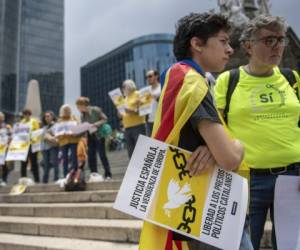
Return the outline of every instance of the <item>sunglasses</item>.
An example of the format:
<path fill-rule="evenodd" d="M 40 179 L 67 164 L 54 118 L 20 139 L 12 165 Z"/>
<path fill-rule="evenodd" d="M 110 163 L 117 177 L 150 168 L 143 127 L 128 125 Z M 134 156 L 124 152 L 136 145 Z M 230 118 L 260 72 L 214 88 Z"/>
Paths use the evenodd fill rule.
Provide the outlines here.
<path fill-rule="evenodd" d="M 155 75 L 147 75 L 146 78 L 149 79 L 147 78 L 151 78 Z"/>

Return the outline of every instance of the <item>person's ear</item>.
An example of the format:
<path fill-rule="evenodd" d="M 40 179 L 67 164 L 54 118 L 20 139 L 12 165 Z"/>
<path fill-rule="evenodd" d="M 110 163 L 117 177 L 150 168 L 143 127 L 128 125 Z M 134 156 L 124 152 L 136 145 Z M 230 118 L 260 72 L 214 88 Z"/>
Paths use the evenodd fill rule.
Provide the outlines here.
<path fill-rule="evenodd" d="M 196 50 L 196 51 L 201 53 L 203 50 L 204 43 L 203 42 L 200 38 L 196 37 L 193 37 L 190 41 L 191 48 L 194 50 Z"/>
<path fill-rule="evenodd" d="M 245 41 L 241 44 L 244 49 L 247 53 L 249 55 L 253 54 L 252 53 L 252 49 L 253 45 L 251 42 L 251 41 Z"/>

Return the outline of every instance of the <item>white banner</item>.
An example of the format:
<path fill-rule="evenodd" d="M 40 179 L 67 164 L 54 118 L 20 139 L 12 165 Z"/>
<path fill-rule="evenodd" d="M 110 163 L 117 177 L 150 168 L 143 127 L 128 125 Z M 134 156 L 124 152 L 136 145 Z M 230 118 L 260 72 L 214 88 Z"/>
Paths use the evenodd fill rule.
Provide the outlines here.
<path fill-rule="evenodd" d="M 18 125 L 14 127 L 13 131 L 14 131 L 13 135 L 12 140 L 8 148 L 7 156 L 6 157 L 6 161 L 26 161 L 30 145 L 30 133 L 29 135 L 30 130 L 29 126 Z"/>
<path fill-rule="evenodd" d="M 13 134 L 18 134 L 22 133 L 26 134 L 30 134 L 30 130 L 31 130 L 30 126 L 27 124 L 23 124 L 17 123 L 19 124 L 15 124 L 13 127 Z"/>
<path fill-rule="evenodd" d="M 300 250 L 300 213 L 299 215 L 300 207 L 300 176 L 291 176 L 279 175 L 276 181 L 275 189 L 274 202 L 274 215 L 277 246 L 279 250 Z"/>
<path fill-rule="evenodd" d="M 36 152 L 42 151 L 43 150 L 42 146 L 43 148 L 43 143 L 42 143 L 43 141 L 44 129 L 40 129 L 33 131 L 31 134 L 31 147 L 32 147 L 31 149 L 33 153 Z"/>
<path fill-rule="evenodd" d="M 125 109 L 126 105 L 125 104 L 125 100 L 120 89 L 121 88 L 116 88 L 108 93 L 115 106 L 120 114 L 124 115 L 125 113 Z"/>
<path fill-rule="evenodd" d="M 226 250 L 237 250 L 239 247 L 243 231 L 247 208 L 248 194 L 248 187 L 246 179 L 232 172 L 227 172 L 217 167 L 209 169 L 203 175 L 191 177 L 185 167 L 188 159 L 191 153 L 181 149 L 144 136 L 140 135 L 113 208 L 131 215 L 195 239 Z"/>
<path fill-rule="evenodd" d="M 52 128 L 52 130 L 54 134 L 56 137 L 64 135 L 73 135 L 73 133 L 72 129 L 78 125 L 77 121 L 67 121 L 65 122 L 59 122 L 55 124 Z"/>
<path fill-rule="evenodd" d="M 0 129 L 0 165 L 4 165 L 5 163 L 6 152 L 8 145 L 8 140 L 7 129 Z"/>
<path fill-rule="evenodd" d="M 90 131 L 93 127 L 94 129 L 93 125 L 87 122 L 83 122 L 85 123 L 82 123 L 72 127 L 71 127 L 70 131 L 71 129 L 72 134 L 77 135 L 79 135 L 85 132 Z M 97 128 L 96 129 L 97 131 Z"/>

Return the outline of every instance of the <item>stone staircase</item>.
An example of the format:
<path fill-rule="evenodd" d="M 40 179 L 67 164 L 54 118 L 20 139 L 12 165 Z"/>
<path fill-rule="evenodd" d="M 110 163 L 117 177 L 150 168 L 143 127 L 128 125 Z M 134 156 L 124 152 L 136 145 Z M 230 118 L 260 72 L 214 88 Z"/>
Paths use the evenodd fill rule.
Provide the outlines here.
<path fill-rule="evenodd" d="M 113 209 L 112 207 L 121 183 L 121 179 L 125 172 L 128 161 L 124 151 L 109 154 L 114 180 L 97 183 L 89 183 L 85 192 L 64 192 L 58 185 L 52 184 L 40 184 L 28 187 L 25 193 L 20 195 L 14 196 L 8 194 L 11 187 L 0 187 L 0 250 L 7 250 L 110 250 L 114 249 L 119 250 L 137 250 L 142 221 L 136 219 Z M 262 245 L 267 250 L 270 246 L 270 225 L 268 223 Z"/>
<path fill-rule="evenodd" d="M 112 207 L 128 164 L 128 159 L 126 151 L 121 151 L 108 153 L 114 180 L 97 183 L 89 183 L 85 192 L 64 192 L 58 185 L 52 184 L 45 185 L 41 184 L 28 187 L 24 194 L 16 196 L 12 196 L 8 194 L 13 184 L 17 183 L 19 176 L 19 167 L 17 164 L 9 176 L 9 187 L 0 187 L 0 250 L 69 250 L 109 250 L 113 249 L 128 250 L 136 250 L 142 222 L 115 210 Z M 100 173 L 103 167 L 99 166 Z M 28 173 L 30 177 L 30 171 Z"/>
<path fill-rule="evenodd" d="M 53 184 L 43 185 L 36 185 L 28 188 L 27 192 L 21 195 L 15 196 L 8 195 L 9 188 L 2 188 L 0 196 L 0 249 L 9 249 L 13 250 L 18 249 L 26 250 L 37 249 L 56 249 L 74 250 L 85 249 L 122 249 L 126 250 L 136 249 L 142 222 L 115 210 L 112 207 L 114 201 L 121 181 L 108 181 L 106 182 L 88 184 L 88 190 L 84 192 L 64 192 L 60 190 L 58 186 Z"/>

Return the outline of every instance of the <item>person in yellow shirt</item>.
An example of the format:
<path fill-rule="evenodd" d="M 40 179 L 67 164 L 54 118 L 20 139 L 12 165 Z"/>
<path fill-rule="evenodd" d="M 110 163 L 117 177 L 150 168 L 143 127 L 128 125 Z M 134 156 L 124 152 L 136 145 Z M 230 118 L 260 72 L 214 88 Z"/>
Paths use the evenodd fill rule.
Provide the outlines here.
<path fill-rule="evenodd" d="M 251 238 L 254 249 L 258 250 L 260 246 L 260 241 L 264 232 L 264 227 L 268 212 L 270 210 L 271 219 L 274 223 L 274 195 L 275 183 L 278 175 L 298 175 L 300 164 L 300 129 L 298 125 L 300 114 L 300 103 L 288 79 L 278 67 L 280 63 L 285 47 L 288 43 L 286 35 L 287 25 L 281 18 L 275 16 L 261 15 L 252 20 L 246 27 L 241 36 L 241 43 L 249 58 L 248 64 L 240 67 L 235 71 L 239 74 L 238 80 L 228 103 L 229 78 L 233 71 L 226 71 L 217 78 L 215 89 L 215 95 L 217 107 L 225 115 L 229 129 L 235 137 L 241 141 L 245 147 L 245 159 L 250 166 L 250 220 Z M 277 249 L 274 225 L 272 231 L 272 241 L 273 249 Z M 290 70 L 291 75 L 294 76 L 295 83 L 300 83 L 300 79 L 297 73 Z"/>
<path fill-rule="evenodd" d="M 30 146 L 27 159 L 25 162 L 21 161 L 21 177 L 26 177 L 27 175 L 27 165 L 30 158 L 31 165 L 31 169 L 34 179 L 35 182 L 38 183 L 40 182 L 39 172 L 39 168 L 37 160 L 37 152 L 33 153 Z M 30 128 L 30 132 L 34 131 L 40 128 L 40 122 L 36 119 L 32 117 L 31 118 L 32 112 L 30 109 L 26 108 L 22 110 L 22 114 L 23 118 L 20 122 L 20 124 L 25 124 L 29 126 Z"/>
<path fill-rule="evenodd" d="M 70 150 L 71 154 L 71 169 L 77 169 L 78 165 L 77 154 L 77 146 L 80 139 L 80 136 L 68 135 L 59 135 L 58 138 L 59 145 L 62 152 L 63 162 L 63 171 L 64 177 L 66 177 L 69 171 L 69 166 L 68 168 L 69 161 L 68 154 Z M 59 119 L 57 123 L 58 126 L 62 123 L 73 121 L 75 125 L 79 121 L 72 115 L 72 111 L 70 105 L 66 104 L 64 104 L 60 109 L 59 115 L 60 113 L 60 115 Z"/>
<path fill-rule="evenodd" d="M 127 149 L 129 158 L 131 158 L 133 151 L 139 135 L 141 134 L 146 135 L 146 127 L 145 122 L 146 124 L 145 116 L 139 116 L 139 93 L 136 89 L 135 81 L 128 79 L 123 82 L 122 87 L 125 98 L 125 103 L 126 107 L 125 110 L 125 114 L 121 114 L 123 124 L 125 131 L 125 137 L 127 145 Z"/>

